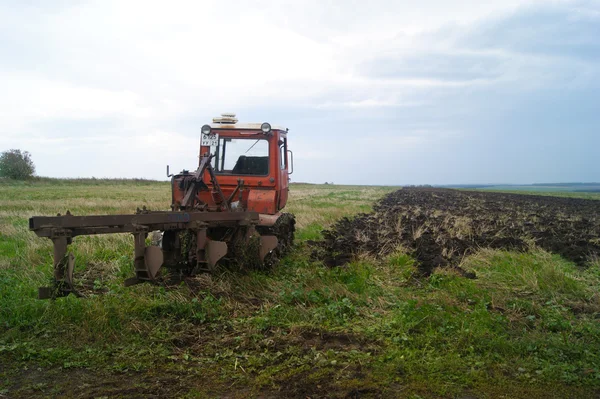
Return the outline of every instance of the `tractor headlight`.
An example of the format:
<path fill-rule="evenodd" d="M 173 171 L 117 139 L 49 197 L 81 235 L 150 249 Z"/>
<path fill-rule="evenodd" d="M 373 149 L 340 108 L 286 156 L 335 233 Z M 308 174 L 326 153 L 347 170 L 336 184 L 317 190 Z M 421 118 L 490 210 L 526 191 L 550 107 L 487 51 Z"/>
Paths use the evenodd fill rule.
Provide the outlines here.
<path fill-rule="evenodd" d="M 201 133 L 207 135 L 211 133 L 211 129 L 210 125 L 206 124 L 207 125 L 203 125 L 201 129 Z"/>
<path fill-rule="evenodd" d="M 262 132 L 266 134 L 270 132 L 271 130 L 271 125 L 269 123 L 265 122 L 266 123 L 262 123 L 261 128 Z"/>

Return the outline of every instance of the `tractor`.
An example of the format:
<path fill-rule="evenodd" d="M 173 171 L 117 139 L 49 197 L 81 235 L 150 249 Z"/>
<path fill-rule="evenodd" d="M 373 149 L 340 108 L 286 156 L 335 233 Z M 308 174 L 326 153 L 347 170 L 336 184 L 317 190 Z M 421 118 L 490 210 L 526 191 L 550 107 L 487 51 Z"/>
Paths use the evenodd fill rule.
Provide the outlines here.
<path fill-rule="evenodd" d="M 54 298 L 71 294 L 79 295 L 73 283 L 75 260 L 68 247 L 76 236 L 116 233 L 132 233 L 134 240 L 134 276 L 125 281 L 125 285 L 156 281 L 163 267 L 180 276 L 191 276 L 204 272 L 213 272 L 218 265 L 235 263 L 242 268 L 271 268 L 292 247 L 296 222 L 293 215 L 282 212 L 287 203 L 289 190 L 289 177 L 293 172 L 293 153 L 288 147 L 288 129 L 266 123 L 238 123 L 235 114 L 227 113 L 213 119 L 213 123 L 202 126 L 200 133 L 199 165 L 195 171 L 184 170 L 177 174 L 171 174 L 167 165 L 167 175 L 171 180 L 172 202 L 168 211 L 152 211 L 145 208 L 139 209 L 133 214 L 76 216 L 67 211 L 65 215 L 50 216 L 35 216 L 29 219 L 29 227 L 36 235 L 52 239 L 54 250 L 54 272 L 53 285 L 39 288 L 39 298 Z"/>

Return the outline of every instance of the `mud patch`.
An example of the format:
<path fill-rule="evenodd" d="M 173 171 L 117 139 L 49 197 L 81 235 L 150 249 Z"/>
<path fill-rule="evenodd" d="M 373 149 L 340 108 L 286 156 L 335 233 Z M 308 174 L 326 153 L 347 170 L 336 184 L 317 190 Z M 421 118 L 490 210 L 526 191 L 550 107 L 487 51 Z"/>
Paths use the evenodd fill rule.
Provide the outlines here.
<path fill-rule="evenodd" d="M 372 213 L 359 215 L 351 219 L 343 218 L 330 229 L 323 231 L 324 240 L 313 244 L 314 250 L 313 255 L 329 266 L 343 265 L 362 253 L 382 258 L 402 247 L 418 261 L 420 270 L 427 276 L 435 267 L 453 267 L 464 273 L 459 266 L 464 257 L 484 248 L 526 251 L 534 244 L 550 252 L 557 254 L 582 266 L 592 259 L 597 259 L 600 254 L 600 201 L 570 198 L 438 189 L 404 188 L 388 195 L 376 204 Z"/>
<path fill-rule="evenodd" d="M 343 333 L 337 333 L 313 330 L 306 330 L 301 332 L 300 336 L 301 338 L 298 343 L 302 344 L 304 349 L 313 348 L 320 350 L 342 350 L 346 351 L 351 350 L 363 350 L 370 349 L 375 350 L 375 348 L 363 339 L 354 335 Z"/>
<path fill-rule="evenodd" d="M 335 398 L 353 399 L 364 398 L 378 398 L 382 397 L 382 389 L 371 384 L 358 384 L 366 386 L 358 388 L 350 388 L 344 387 L 345 383 L 351 381 L 359 381 L 365 378 L 360 365 L 344 366 L 343 376 L 334 377 L 329 373 L 325 373 L 316 378 L 319 373 L 319 368 L 301 372 L 289 377 L 276 381 L 279 387 L 276 391 L 272 390 L 266 390 L 260 393 L 258 397 L 263 399 L 280 398 L 307 399 L 306 398 L 316 399 Z"/>
<path fill-rule="evenodd" d="M 13 377 L 8 398 L 54 397 L 89 398 L 125 397 L 130 398 L 148 398 L 179 397 L 190 391 L 189 379 L 188 373 L 178 373 L 171 371 L 165 371 L 161 373 L 137 372 L 111 373 L 97 370 L 85 369 L 47 369 L 39 367 L 29 367 L 22 370 Z"/>

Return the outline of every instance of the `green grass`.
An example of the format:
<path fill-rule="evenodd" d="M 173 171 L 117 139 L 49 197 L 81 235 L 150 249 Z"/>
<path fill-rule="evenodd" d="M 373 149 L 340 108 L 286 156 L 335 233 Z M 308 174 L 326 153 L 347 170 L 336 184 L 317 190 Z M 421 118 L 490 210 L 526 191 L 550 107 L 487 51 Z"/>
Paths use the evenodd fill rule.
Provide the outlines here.
<path fill-rule="evenodd" d="M 132 238 L 127 235 L 77 238 L 71 247 L 76 256 L 76 276 L 104 291 L 88 298 L 67 297 L 51 301 L 36 300 L 37 287 L 48 283 L 52 274 L 50 241 L 38 238 L 27 230 L 27 216 L 70 211 L 76 214 L 134 212 L 136 207 L 145 205 L 150 209 L 168 209 L 170 196 L 168 183 L 97 185 L 86 182 L 62 185 L 42 182 L 38 185 L 1 184 L 0 194 L 0 393 L 13 397 L 50 396 L 145 396 L 159 392 L 166 396 L 189 397 L 323 396 L 340 397 L 353 393 L 368 397 L 509 397 L 592 397 L 600 385 L 599 263 L 582 270 L 556 256 L 537 250 L 527 254 L 485 250 L 468 258 L 461 267 L 478 273 L 474 281 L 441 270 L 426 278 L 418 277 L 413 259 L 400 251 L 385 259 L 360 258 L 344 267 L 330 269 L 312 260 L 307 241 L 321 238 L 321 231 L 341 217 L 371 210 L 372 202 L 394 188 L 317 185 L 292 185 L 288 211 L 297 214 L 298 240 L 295 250 L 273 272 L 240 272 L 221 270 L 213 275 L 202 275 L 179 286 L 160 287 L 147 284 L 124 288 L 122 282 L 132 274 Z"/>

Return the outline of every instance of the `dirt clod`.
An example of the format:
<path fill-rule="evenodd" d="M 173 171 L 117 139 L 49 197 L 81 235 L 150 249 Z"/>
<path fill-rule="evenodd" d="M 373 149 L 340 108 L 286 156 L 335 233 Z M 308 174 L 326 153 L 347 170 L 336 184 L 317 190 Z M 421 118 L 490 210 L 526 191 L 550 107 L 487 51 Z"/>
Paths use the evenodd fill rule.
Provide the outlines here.
<path fill-rule="evenodd" d="M 376 204 L 373 212 L 339 220 L 331 229 L 323 232 L 324 240 L 315 244 L 314 256 L 322 260 L 329 266 L 337 266 L 345 264 L 360 254 L 382 257 L 402 248 L 416 259 L 423 274 L 429 275 L 435 267 L 453 267 L 467 277 L 476 277 L 460 269 L 459 265 L 464 257 L 482 248 L 486 248 L 527 251 L 533 244 L 561 256 L 581 266 L 600 255 L 600 201 L 571 198 L 441 189 L 404 188 L 389 194 Z"/>

